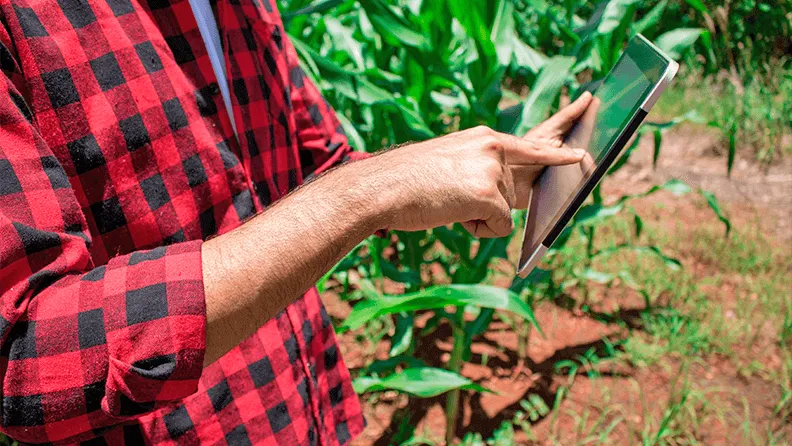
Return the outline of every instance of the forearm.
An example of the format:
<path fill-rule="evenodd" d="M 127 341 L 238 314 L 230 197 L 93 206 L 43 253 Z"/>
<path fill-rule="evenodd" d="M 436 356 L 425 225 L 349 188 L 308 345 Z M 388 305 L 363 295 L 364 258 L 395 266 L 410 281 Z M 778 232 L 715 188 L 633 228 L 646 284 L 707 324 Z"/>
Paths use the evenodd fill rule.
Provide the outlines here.
<path fill-rule="evenodd" d="M 210 240 L 203 244 L 202 259 L 207 317 L 207 348 L 204 364 L 211 363 L 252 334 L 262 325 L 307 290 L 346 253 L 367 236 L 384 224 L 371 183 L 365 182 L 360 162 L 335 170 L 300 188 L 260 215 L 233 231 Z"/>

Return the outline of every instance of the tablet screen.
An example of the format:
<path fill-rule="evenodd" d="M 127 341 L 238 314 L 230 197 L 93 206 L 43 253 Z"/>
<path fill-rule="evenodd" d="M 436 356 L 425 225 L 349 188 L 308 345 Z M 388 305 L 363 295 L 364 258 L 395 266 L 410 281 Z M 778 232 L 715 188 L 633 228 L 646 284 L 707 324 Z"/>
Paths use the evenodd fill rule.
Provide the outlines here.
<path fill-rule="evenodd" d="M 588 153 L 580 164 L 547 168 L 538 179 L 532 191 L 521 258 L 521 267 L 545 239 L 608 153 L 622 148 L 615 147 L 615 143 L 631 119 L 665 73 L 668 63 L 643 42 L 635 39 L 596 91 L 590 106 L 566 138 L 565 143 L 574 148 L 586 148 Z"/>

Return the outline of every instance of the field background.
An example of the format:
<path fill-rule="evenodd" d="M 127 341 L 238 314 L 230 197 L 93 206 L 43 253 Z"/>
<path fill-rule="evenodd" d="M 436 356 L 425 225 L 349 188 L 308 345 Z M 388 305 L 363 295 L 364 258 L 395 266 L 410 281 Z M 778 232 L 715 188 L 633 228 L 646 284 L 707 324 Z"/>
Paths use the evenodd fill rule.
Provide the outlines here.
<path fill-rule="evenodd" d="M 641 32 L 679 60 L 683 69 L 623 158 L 580 213 L 542 267 L 525 281 L 513 279 L 520 235 L 493 241 L 476 241 L 458 227 L 368 239 L 319 283 L 364 406 L 369 427 L 354 445 L 483 444 L 791 444 L 792 440 L 792 4 L 789 0 L 613 0 L 600 3 L 570 0 L 281 0 L 281 11 L 304 66 L 339 113 L 354 147 L 368 152 L 481 124 L 520 135 L 606 74 L 633 33 Z M 525 214 L 514 214 L 518 228 Z"/>
<path fill-rule="evenodd" d="M 369 425 L 353 445 L 496 445 L 703 444 L 792 445 L 792 0 L 311 0 L 278 0 L 284 22 L 305 69 L 335 108 L 355 149 L 370 152 L 479 125 L 521 135 L 585 89 L 592 89 L 610 69 L 633 34 L 642 32 L 681 63 L 680 73 L 616 165 L 546 257 L 545 263 L 525 280 L 514 279 L 521 231 L 503 239 L 476 241 L 458 226 L 413 233 L 398 232 L 365 240 L 317 284 L 337 330 L 343 356 L 351 371 Z M 518 229 L 525 212 L 513 213 Z M 0 434 L 0 444 L 18 444 Z"/>

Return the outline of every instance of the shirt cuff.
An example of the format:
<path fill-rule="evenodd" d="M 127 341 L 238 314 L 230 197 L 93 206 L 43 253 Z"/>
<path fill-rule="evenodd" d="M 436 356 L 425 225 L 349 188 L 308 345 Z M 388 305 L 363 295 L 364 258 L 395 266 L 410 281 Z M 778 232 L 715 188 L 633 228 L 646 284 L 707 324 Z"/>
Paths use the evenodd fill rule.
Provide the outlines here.
<path fill-rule="evenodd" d="M 130 417 L 150 411 L 159 403 L 181 399 L 195 392 L 202 373 L 206 342 L 206 313 L 201 254 L 202 241 L 193 241 L 138 252 L 110 260 L 104 273 L 105 325 L 109 361 L 103 410 L 115 417 Z"/>

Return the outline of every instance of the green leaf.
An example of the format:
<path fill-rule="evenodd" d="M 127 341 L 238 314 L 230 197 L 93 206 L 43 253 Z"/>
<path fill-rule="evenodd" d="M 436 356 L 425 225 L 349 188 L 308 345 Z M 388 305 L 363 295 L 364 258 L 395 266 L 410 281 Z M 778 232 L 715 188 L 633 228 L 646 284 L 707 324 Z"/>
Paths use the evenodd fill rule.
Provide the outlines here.
<path fill-rule="evenodd" d="M 472 38 L 483 52 L 485 57 L 489 57 L 496 54 L 496 49 L 491 37 L 491 29 L 487 22 L 486 18 L 488 6 L 488 2 L 464 0 L 448 0 L 448 6 L 451 13 L 461 25 L 467 35 Z"/>
<path fill-rule="evenodd" d="M 736 150 L 736 139 L 737 131 L 736 120 L 732 120 L 732 124 L 728 132 L 729 145 L 728 149 L 727 168 L 727 175 L 730 176 L 735 158 Z"/>
<path fill-rule="evenodd" d="M 337 18 L 330 16 L 325 16 L 324 20 L 327 32 L 332 38 L 335 49 L 351 58 L 355 65 L 356 69 L 361 70 L 365 69 L 365 64 L 362 47 L 362 43 L 353 38 L 354 29 L 344 26 Z"/>
<path fill-rule="evenodd" d="M 718 201 L 714 194 L 711 192 L 703 190 L 699 190 L 699 192 L 706 200 L 709 206 L 714 212 L 721 222 L 725 225 L 726 229 L 726 236 L 728 236 L 731 229 L 731 225 L 730 221 L 722 210 Z"/>
<path fill-rule="evenodd" d="M 668 4 L 668 0 L 661 0 L 645 15 L 632 26 L 632 31 L 633 35 L 639 33 L 644 33 L 646 30 L 656 26 L 662 17 L 664 11 Z"/>
<path fill-rule="evenodd" d="M 701 28 L 679 28 L 668 32 L 661 35 L 656 39 L 655 44 L 672 58 L 676 60 L 681 59 L 683 52 L 692 47 L 695 42 L 703 35 L 708 32 Z"/>
<path fill-rule="evenodd" d="M 618 206 L 629 200 L 648 196 L 662 190 L 668 191 L 677 196 L 685 195 L 691 192 L 692 188 L 684 182 L 678 179 L 672 179 L 661 185 L 657 185 L 642 193 L 631 195 L 625 195 L 620 198 L 617 203 Z M 709 206 L 726 228 L 726 236 L 730 233 L 731 227 L 731 223 L 721 208 L 718 201 L 713 193 L 700 189 L 698 189 L 699 194 L 705 198 Z"/>
<path fill-rule="evenodd" d="M 608 175 L 611 175 L 622 168 L 628 161 L 634 150 L 639 147 L 640 141 L 644 133 L 639 129 L 633 142 L 624 152 L 611 167 L 608 172 Z"/>
<path fill-rule="evenodd" d="M 597 34 L 602 35 L 608 35 L 615 31 L 622 24 L 624 20 L 629 20 L 630 16 L 629 12 L 632 6 L 639 2 L 641 0 L 609 0 L 603 12 L 602 17 L 597 28 Z"/>
<path fill-rule="evenodd" d="M 418 31 L 410 28 L 391 12 L 386 12 L 380 11 L 369 11 L 368 17 L 371 22 L 384 38 L 388 40 L 388 43 L 394 46 L 399 46 L 404 45 L 420 49 L 424 49 L 430 46 L 427 38 Z M 388 7 L 386 11 L 390 11 Z"/>
<path fill-rule="evenodd" d="M 346 271 L 360 264 L 361 260 L 359 253 L 361 249 L 365 244 L 365 241 L 359 244 L 354 248 L 332 268 L 317 282 L 316 286 L 320 293 L 323 291 L 326 283 L 330 278 L 334 274 L 342 271 Z"/>
<path fill-rule="evenodd" d="M 512 133 L 518 135 L 522 135 L 545 119 L 554 103 L 575 61 L 574 57 L 556 56 L 549 60 L 544 66 L 533 86 L 523 108 L 521 117 Z"/>
<path fill-rule="evenodd" d="M 683 195 L 688 193 L 692 190 L 686 183 L 677 179 L 673 179 L 668 181 L 659 187 L 661 189 L 666 190 L 677 196 Z"/>
<path fill-rule="evenodd" d="M 389 374 L 395 370 L 400 365 L 404 364 L 408 367 L 415 368 L 424 367 L 427 365 L 421 360 L 409 355 L 400 355 L 381 360 L 375 360 L 367 367 L 365 369 L 365 374 L 373 374 L 380 375 Z"/>
<path fill-rule="evenodd" d="M 499 0 L 491 34 L 491 40 L 495 46 L 498 62 L 503 66 L 509 66 L 513 57 L 513 51 L 515 40 L 514 21 L 513 17 L 514 13 L 514 8 L 512 2 L 507 0 Z"/>
<path fill-rule="evenodd" d="M 513 38 L 514 63 L 517 67 L 526 69 L 535 74 L 541 70 L 548 61 L 547 57 L 525 43 L 515 34 Z"/>
<path fill-rule="evenodd" d="M 481 239 L 479 243 L 479 248 L 476 255 L 473 260 L 474 265 L 478 268 L 487 268 L 492 259 L 497 258 L 508 259 L 507 252 L 507 248 L 512 236 L 507 236 L 509 237 L 497 238 Z"/>
<path fill-rule="evenodd" d="M 641 255 L 649 255 L 654 256 L 662 260 L 665 266 L 673 270 L 679 270 L 682 265 L 678 259 L 665 255 L 657 246 L 637 246 L 629 244 L 621 244 L 616 246 L 602 250 L 596 253 L 594 257 L 607 256 L 616 252 L 627 251 L 631 251 Z"/>
<path fill-rule="evenodd" d="M 402 283 L 408 286 L 408 287 L 420 285 L 421 281 L 420 273 L 407 267 L 403 266 L 399 268 L 389 262 L 384 261 L 382 264 L 382 271 L 385 277 L 396 282 Z"/>
<path fill-rule="evenodd" d="M 424 367 L 406 369 L 383 378 L 368 376 L 359 377 L 353 380 L 353 386 L 356 393 L 360 394 L 368 392 L 387 390 L 396 390 L 400 392 L 408 393 L 423 398 L 427 398 L 439 395 L 455 389 L 467 389 L 482 392 L 491 392 L 491 391 L 456 373 L 438 368 Z"/>
<path fill-rule="evenodd" d="M 397 108 L 408 127 L 414 134 L 417 137 L 424 139 L 428 139 L 437 135 L 427 126 L 421 114 L 412 107 L 405 105 L 405 101 L 404 98 L 399 98 L 394 102 Z"/>
<path fill-rule="evenodd" d="M 389 356 L 396 356 L 405 352 L 411 345 L 413 337 L 413 317 L 412 313 L 403 313 L 396 314 L 396 323 L 395 332 L 391 340 L 391 347 L 389 352 Z"/>
<path fill-rule="evenodd" d="M 515 293 L 506 289 L 483 285 L 447 285 L 433 287 L 413 293 L 397 296 L 387 296 L 374 300 L 364 300 L 356 305 L 346 319 L 340 331 L 357 329 L 367 322 L 383 315 L 423 309 L 436 309 L 451 306 L 463 307 L 469 305 L 485 308 L 507 310 L 530 321 L 539 328 L 532 309 Z"/>
<path fill-rule="evenodd" d="M 581 275 L 581 278 L 598 283 L 602 284 L 606 284 L 611 282 L 615 277 L 611 274 L 602 272 L 586 268 Z"/>
<path fill-rule="evenodd" d="M 642 127 L 664 130 L 670 128 L 683 122 L 689 122 L 699 124 L 708 124 L 707 120 L 703 117 L 695 110 L 691 110 L 684 114 L 675 117 L 668 121 L 662 122 L 646 122 Z"/>
<path fill-rule="evenodd" d="M 432 232 L 443 245 L 452 252 L 460 256 L 463 261 L 468 264 L 471 262 L 469 257 L 472 237 L 465 231 L 455 231 L 443 226 L 432 229 Z"/>
<path fill-rule="evenodd" d="M 636 213 L 633 215 L 634 219 L 635 236 L 639 238 L 642 233 L 643 225 L 643 221 L 640 216 Z"/>
<path fill-rule="evenodd" d="M 654 129 L 654 141 L 653 164 L 653 168 L 656 168 L 658 159 L 659 158 L 662 141 L 662 131 L 659 129 Z"/>
<path fill-rule="evenodd" d="M 661 185 L 655 185 L 648 190 L 642 193 L 631 195 L 624 195 L 619 199 L 618 203 L 624 203 L 624 202 L 632 199 L 645 197 L 662 190 L 668 191 L 677 196 L 684 195 L 691 192 L 692 190 L 689 185 L 678 179 L 672 179 Z"/>
<path fill-rule="evenodd" d="M 470 104 L 465 95 L 461 94 L 454 95 L 442 93 L 437 91 L 433 91 L 429 93 L 432 101 L 445 111 L 465 111 L 470 109 Z"/>
<path fill-rule="evenodd" d="M 490 308 L 484 308 L 480 312 L 472 322 L 466 323 L 464 328 L 466 333 L 469 338 L 482 334 L 487 330 L 494 316 L 494 310 Z"/>
<path fill-rule="evenodd" d="M 367 146 L 364 140 L 358 131 L 355 127 L 349 120 L 347 117 L 338 112 L 337 117 L 342 125 L 344 132 L 345 132 L 352 147 L 358 151 L 364 152 L 368 151 Z"/>
<path fill-rule="evenodd" d="M 605 206 L 601 204 L 592 204 L 586 205 L 580 208 L 575 217 L 574 222 L 575 225 L 579 225 L 584 224 L 589 225 L 598 223 L 603 220 L 618 214 L 624 207 L 619 203 L 612 206 Z"/>
<path fill-rule="evenodd" d="M 314 13 L 323 13 L 341 4 L 347 0 L 325 0 L 315 2 L 303 8 L 293 11 L 287 11 L 282 14 L 282 19 L 286 24 L 291 19 L 297 16 L 304 15 L 308 15 Z"/>
<path fill-rule="evenodd" d="M 319 71 L 313 76 L 321 77 L 322 81 L 330 83 L 337 92 L 362 104 L 369 105 L 380 103 L 396 103 L 395 98 L 391 94 L 362 77 L 339 66 L 334 62 L 320 55 L 297 38 L 290 35 L 293 44 L 299 53 L 310 67 L 314 67 Z"/>
<path fill-rule="evenodd" d="M 701 0 L 685 0 L 689 5 L 698 11 L 702 13 L 708 14 L 708 10 L 707 8 Z"/>

